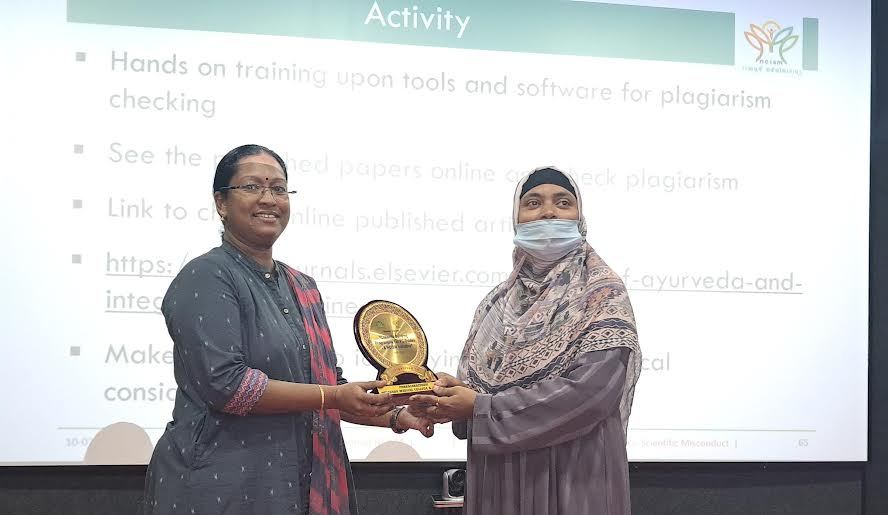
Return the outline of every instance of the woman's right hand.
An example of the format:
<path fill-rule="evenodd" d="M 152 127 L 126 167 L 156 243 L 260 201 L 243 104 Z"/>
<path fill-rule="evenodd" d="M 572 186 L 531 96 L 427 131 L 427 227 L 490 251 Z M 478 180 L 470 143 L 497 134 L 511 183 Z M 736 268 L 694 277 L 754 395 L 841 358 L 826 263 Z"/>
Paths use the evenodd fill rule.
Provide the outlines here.
<path fill-rule="evenodd" d="M 429 421 L 433 424 L 443 424 L 451 422 L 453 421 L 451 419 L 446 417 L 434 416 L 434 405 L 420 404 L 408 404 L 406 410 L 414 419 L 425 419 Z"/>
<path fill-rule="evenodd" d="M 477 393 L 469 387 L 462 381 L 451 375 L 440 372 L 436 374 L 439 379 L 435 382 L 434 395 L 414 395 L 409 398 L 410 412 L 416 416 L 423 416 L 437 424 L 455 421 L 460 421 L 469 418 L 472 414 Z"/>
<path fill-rule="evenodd" d="M 435 375 L 437 375 L 438 379 L 435 383 L 435 386 L 446 387 L 451 387 L 460 386 L 467 387 L 466 384 L 450 374 L 439 372 Z"/>
<path fill-rule="evenodd" d="M 348 383 L 329 388 L 325 391 L 332 393 L 331 398 L 327 404 L 328 408 L 337 409 L 355 415 L 369 417 L 376 417 L 387 413 L 393 409 L 395 403 L 390 394 L 373 394 L 368 391 L 388 385 L 386 381 L 372 381 L 366 382 Z"/>

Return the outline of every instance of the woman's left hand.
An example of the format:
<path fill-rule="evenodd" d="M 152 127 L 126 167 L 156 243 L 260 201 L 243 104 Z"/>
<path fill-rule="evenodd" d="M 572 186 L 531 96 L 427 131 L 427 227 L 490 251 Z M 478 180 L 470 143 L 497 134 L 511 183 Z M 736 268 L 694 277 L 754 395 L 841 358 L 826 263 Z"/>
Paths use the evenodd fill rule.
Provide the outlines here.
<path fill-rule="evenodd" d="M 436 386 L 433 391 L 437 395 L 415 395 L 410 397 L 411 404 L 424 405 L 426 414 L 435 421 L 459 421 L 471 418 L 474 410 L 475 400 L 477 396 L 476 392 L 465 386 L 454 386 L 450 387 Z"/>
<path fill-rule="evenodd" d="M 434 422 L 425 417 L 415 415 L 406 409 L 402 409 L 398 414 L 396 421 L 396 427 L 399 429 L 413 429 L 418 431 L 427 438 L 433 436 L 434 432 Z"/>

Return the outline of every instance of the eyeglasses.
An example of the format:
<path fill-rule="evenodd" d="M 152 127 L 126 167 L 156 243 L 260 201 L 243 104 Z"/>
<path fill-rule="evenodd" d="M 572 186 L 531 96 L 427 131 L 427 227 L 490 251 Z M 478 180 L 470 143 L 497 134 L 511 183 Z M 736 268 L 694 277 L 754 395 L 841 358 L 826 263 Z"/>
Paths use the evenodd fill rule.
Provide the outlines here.
<path fill-rule="evenodd" d="M 245 184 L 247 185 L 221 187 L 218 191 L 239 190 L 252 197 L 260 197 L 265 194 L 266 189 L 270 191 L 273 197 L 281 199 L 289 199 L 289 195 L 297 193 L 297 191 L 295 190 L 288 191 L 285 186 L 276 185 L 267 187 L 256 184 Z"/>

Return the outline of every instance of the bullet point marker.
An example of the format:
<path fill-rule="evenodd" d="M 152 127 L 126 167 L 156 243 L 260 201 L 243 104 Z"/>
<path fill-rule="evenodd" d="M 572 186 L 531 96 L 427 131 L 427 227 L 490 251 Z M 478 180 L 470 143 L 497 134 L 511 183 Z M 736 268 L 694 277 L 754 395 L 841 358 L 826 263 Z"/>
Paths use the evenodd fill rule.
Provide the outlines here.
<path fill-rule="evenodd" d="M 76 52 L 75 55 L 75 60 L 78 62 L 85 62 L 86 60 L 86 53 L 84 52 Z"/>
<path fill-rule="evenodd" d="M 83 201 L 79 199 L 74 199 L 73 202 L 73 208 L 76 209 L 81 209 L 83 206 Z"/>
<path fill-rule="evenodd" d="M 81 264 L 82 262 L 82 255 L 78 254 L 72 254 L 72 264 Z"/>
<path fill-rule="evenodd" d="M 74 153 L 77 154 L 83 154 L 84 150 L 84 146 L 81 144 L 75 144 L 73 148 Z"/>
<path fill-rule="evenodd" d="M 80 346 L 71 346 L 70 349 L 70 355 L 73 356 L 80 356 Z"/>

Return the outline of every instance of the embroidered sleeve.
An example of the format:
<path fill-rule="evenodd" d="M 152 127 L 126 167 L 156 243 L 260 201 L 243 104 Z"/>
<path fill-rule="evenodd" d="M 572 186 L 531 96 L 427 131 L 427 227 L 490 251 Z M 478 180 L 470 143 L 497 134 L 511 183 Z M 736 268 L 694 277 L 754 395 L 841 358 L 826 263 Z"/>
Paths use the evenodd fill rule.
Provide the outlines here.
<path fill-rule="evenodd" d="M 223 409 L 224 412 L 240 416 L 244 416 L 248 414 L 258 402 L 267 387 L 268 381 L 267 375 L 263 372 L 257 369 L 249 368 L 245 374 L 239 387 L 235 393 Z"/>
<path fill-rule="evenodd" d="M 204 258 L 198 258 L 185 266 L 171 285 L 164 300 L 162 308 L 170 335 L 173 340 L 177 383 L 182 390 L 206 403 L 209 408 L 228 411 L 230 405 L 235 412 L 248 413 L 264 390 L 267 380 L 265 374 L 250 369 L 246 362 L 246 353 L 241 332 L 240 308 L 232 278 L 223 265 Z"/>

